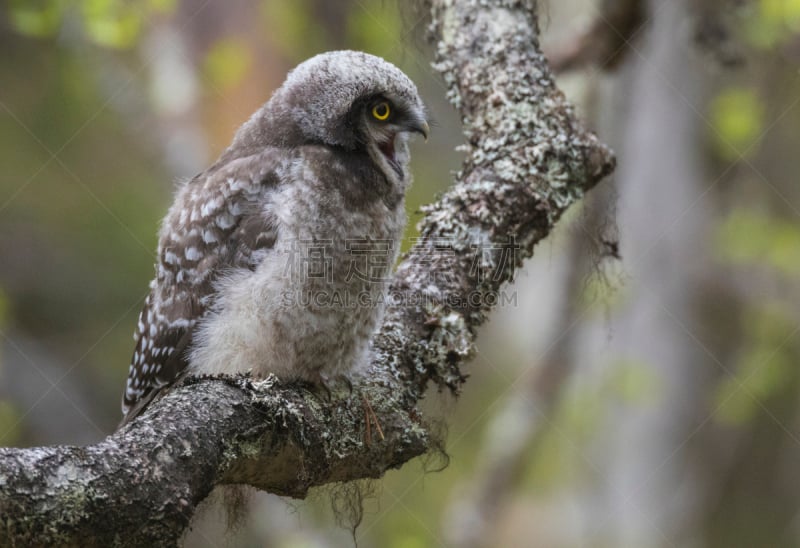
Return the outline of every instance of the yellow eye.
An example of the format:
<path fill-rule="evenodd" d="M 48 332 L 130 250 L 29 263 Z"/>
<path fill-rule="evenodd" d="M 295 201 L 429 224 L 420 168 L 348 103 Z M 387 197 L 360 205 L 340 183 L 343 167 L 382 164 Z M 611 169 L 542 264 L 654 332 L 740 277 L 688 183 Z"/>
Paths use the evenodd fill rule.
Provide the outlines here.
<path fill-rule="evenodd" d="M 387 120 L 391 112 L 388 102 L 381 102 L 373 107 L 372 112 L 373 116 L 378 120 L 383 121 Z"/>

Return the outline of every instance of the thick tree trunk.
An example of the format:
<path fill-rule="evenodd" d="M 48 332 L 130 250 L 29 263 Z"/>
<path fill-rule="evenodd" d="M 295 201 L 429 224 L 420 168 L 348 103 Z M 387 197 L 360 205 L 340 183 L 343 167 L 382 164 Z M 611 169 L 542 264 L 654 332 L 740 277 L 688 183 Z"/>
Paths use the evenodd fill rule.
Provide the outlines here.
<path fill-rule="evenodd" d="M 366 477 L 377 477 L 429 449 L 432 443 L 415 408 L 430 380 L 457 393 L 465 378 L 459 367 L 471 352 L 475 329 L 497 302 L 496 296 L 521 260 L 531 255 L 535 244 L 547 235 L 564 210 L 613 169 L 614 155 L 576 121 L 572 108 L 555 85 L 540 49 L 534 0 L 430 0 L 433 33 L 437 43 L 436 67 L 444 77 L 451 100 L 461 114 L 467 139 L 467 158 L 453 188 L 428 208 L 420 229 L 423 239 L 402 262 L 391 286 L 391 303 L 381 328 L 373 340 L 373 364 L 366 379 L 356 383 L 353 393 L 327 402 L 299 388 L 286 387 L 271 381 L 192 379 L 171 392 L 125 428 L 95 446 L 0 449 L 0 541 L 4 545 L 169 545 L 178 542 L 195 508 L 217 483 L 246 483 L 284 496 L 303 497 L 311 486 Z M 373 434 L 367 444 L 361 394 L 371 402 L 386 438 Z"/>

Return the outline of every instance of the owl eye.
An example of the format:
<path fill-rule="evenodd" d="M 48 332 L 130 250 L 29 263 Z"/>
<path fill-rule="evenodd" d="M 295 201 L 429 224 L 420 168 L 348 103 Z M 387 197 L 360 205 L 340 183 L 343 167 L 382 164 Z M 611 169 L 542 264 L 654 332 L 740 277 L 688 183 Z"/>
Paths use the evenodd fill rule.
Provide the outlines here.
<path fill-rule="evenodd" d="M 382 121 L 387 120 L 390 115 L 391 111 L 390 107 L 388 102 L 381 102 L 374 106 L 372 110 L 372 114 L 377 120 Z"/>

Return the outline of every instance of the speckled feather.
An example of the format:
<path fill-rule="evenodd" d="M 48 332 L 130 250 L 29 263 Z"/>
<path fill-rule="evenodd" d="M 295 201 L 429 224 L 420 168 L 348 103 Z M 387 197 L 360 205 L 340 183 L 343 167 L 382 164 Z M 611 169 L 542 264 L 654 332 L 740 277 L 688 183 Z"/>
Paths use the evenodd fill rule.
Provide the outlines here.
<path fill-rule="evenodd" d="M 332 292 L 347 298 L 366 293 L 377 304 L 386 285 L 352 278 L 349 241 L 366 238 L 390 242 L 383 279 L 388 278 L 405 222 L 403 199 L 410 180 L 405 132 L 393 139 L 396 165 L 393 169 L 372 141 L 383 138 L 381 130 L 362 128 L 354 117 L 364 101 L 376 96 L 387 97 L 408 119 L 421 119 L 425 111 L 413 83 L 396 67 L 376 57 L 357 52 L 331 52 L 310 59 L 293 70 L 271 99 L 240 128 L 233 142 L 214 165 L 180 187 L 160 230 L 156 274 L 135 331 L 136 346 L 123 399 L 123 424 L 139 414 L 151 400 L 183 374 L 252 372 L 318 381 L 328 376 L 345 373 L 363 361 L 370 336 L 382 312 L 382 307 L 320 306 L 309 302 L 285 307 L 285 296 Z M 325 255 L 331 259 L 331 274 L 322 278 L 287 275 L 286 268 L 300 241 L 326 241 Z"/>

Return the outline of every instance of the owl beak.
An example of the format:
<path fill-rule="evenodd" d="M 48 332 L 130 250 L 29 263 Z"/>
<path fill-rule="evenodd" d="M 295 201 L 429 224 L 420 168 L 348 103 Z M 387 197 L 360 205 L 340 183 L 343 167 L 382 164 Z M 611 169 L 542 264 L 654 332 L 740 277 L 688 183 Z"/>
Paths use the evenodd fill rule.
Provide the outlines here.
<path fill-rule="evenodd" d="M 409 124 L 408 129 L 413 132 L 420 133 L 424 138 L 426 142 L 430 131 L 429 125 L 426 120 L 414 120 Z"/>

